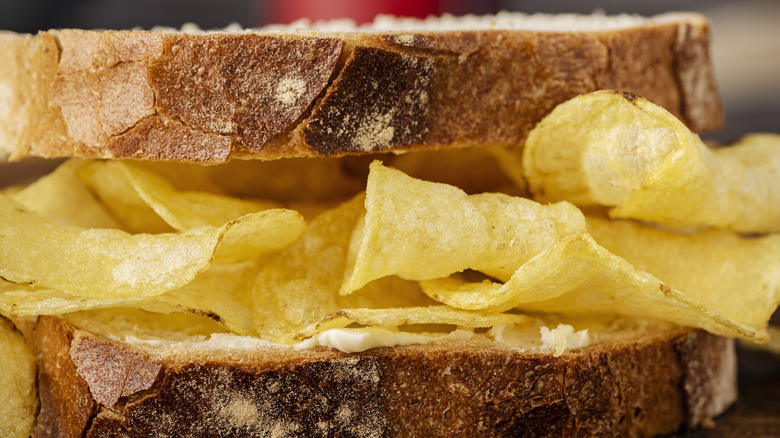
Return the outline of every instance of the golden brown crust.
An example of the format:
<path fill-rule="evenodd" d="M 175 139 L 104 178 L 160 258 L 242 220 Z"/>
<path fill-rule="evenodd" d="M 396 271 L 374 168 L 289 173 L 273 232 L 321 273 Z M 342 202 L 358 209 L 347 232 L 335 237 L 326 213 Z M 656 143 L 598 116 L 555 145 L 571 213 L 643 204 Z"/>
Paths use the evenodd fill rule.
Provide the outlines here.
<path fill-rule="evenodd" d="M 477 344 L 451 344 L 380 348 L 352 355 L 328 349 L 300 350 L 281 348 L 194 351 L 178 355 L 147 348 L 130 346 L 72 327 L 57 317 L 40 317 L 34 341 L 42 352 L 41 382 L 59 382 L 42 388 L 43 405 L 38 436 L 138 437 L 143 436 L 521 436 L 648 436 L 697 425 L 722 412 L 736 398 L 732 341 L 692 329 L 674 329 L 587 348 L 558 357 Z M 94 399 L 82 375 L 94 380 L 105 367 L 78 370 L 72 360 L 83 361 L 83 351 L 98 351 L 96 361 L 108 354 L 134 358 L 132 367 L 124 367 L 126 377 L 141 376 L 147 388 L 121 396 L 116 404 L 104 405 L 91 400 L 85 416 L 70 405 L 71 399 Z M 160 363 L 158 373 L 146 372 Z M 148 381 L 151 374 L 157 375 L 153 384 Z M 52 367 L 58 357 L 60 368 Z"/>
<path fill-rule="evenodd" d="M 704 125 L 708 114 L 720 114 L 721 119 L 717 124 L 722 124 L 723 105 L 717 93 L 714 93 L 710 85 L 715 83 L 714 70 L 698 68 L 702 64 L 712 64 L 708 43 L 710 39 L 708 27 L 688 25 L 678 29 L 678 36 L 674 49 L 677 74 L 678 88 L 681 92 L 683 120 L 688 120 L 692 130 L 697 131 L 710 128 Z"/>
<path fill-rule="evenodd" d="M 67 347 L 64 351 L 62 346 L 69 346 L 73 337 L 74 328 L 59 323 L 55 320 L 42 319 L 35 327 L 29 342 L 38 362 L 39 370 L 38 383 L 41 406 L 34 435 L 41 437 L 81 437 L 91 421 L 91 417 L 96 413 L 98 406 L 91 396 L 88 386 L 78 373 L 75 365 L 67 353 Z"/>
<path fill-rule="evenodd" d="M 398 149 L 425 149 L 493 144 L 512 146 L 521 144 L 530 128 L 557 104 L 576 95 L 605 87 L 631 92 L 664 106 L 696 131 L 715 129 L 722 123 L 722 113 L 709 56 L 708 23 L 699 16 L 672 20 L 660 20 L 622 29 L 582 32 L 545 32 L 521 30 L 475 30 L 399 33 L 291 33 L 183 34 L 136 31 L 49 31 L 35 37 L 8 35 L 0 42 L 2 62 L 13 67 L 1 78 L 16 93 L 31 93 L 41 97 L 33 102 L 10 101 L 22 110 L 15 123 L 0 127 L 0 135 L 11 138 L 7 151 L 13 160 L 27 155 L 113 157 L 217 163 L 233 158 L 274 159 L 282 157 L 336 155 Z M 42 76 L 33 66 L 47 66 Z M 47 43 L 49 51 L 35 48 Z"/>
<path fill-rule="evenodd" d="M 75 366 L 78 373 L 86 382 L 92 396 L 101 406 L 112 407 L 117 403 L 120 397 L 125 397 L 150 388 L 159 374 L 162 362 L 135 351 L 116 349 L 94 337 L 82 336 L 79 332 L 71 342 L 69 352 L 71 360 Z"/>

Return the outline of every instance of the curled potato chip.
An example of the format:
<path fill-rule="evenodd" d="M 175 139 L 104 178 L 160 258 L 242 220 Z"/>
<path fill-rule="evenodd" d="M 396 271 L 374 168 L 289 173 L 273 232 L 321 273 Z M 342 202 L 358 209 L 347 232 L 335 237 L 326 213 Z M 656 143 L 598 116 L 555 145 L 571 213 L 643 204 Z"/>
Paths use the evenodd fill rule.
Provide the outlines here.
<path fill-rule="evenodd" d="M 0 405 L 0 436 L 11 438 L 25 438 L 32 435 L 38 406 L 38 400 L 36 386 L 36 371 L 35 360 L 23 338 L 15 329 L 10 321 L 0 316 L 0 371 L 0 397 L 2 401 Z"/>
<path fill-rule="evenodd" d="M 176 230 L 165 222 L 143 198 L 137 193 L 123 170 L 124 166 L 117 163 L 107 163 L 96 161 L 90 161 L 78 171 L 78 175 L 112 215 L 119 224 L 121 229 L 133 233 L 149 233 L 154 234 L 172 232 Z"/>
<path fill-rule="evenodd" d="M 140 306 L 144 299 L 131 297 L 85 298 L 71 295 L 56 289 L 41 288 L 0 280 L 0 313 L 12 316 L 58 315 L 75 311 L 125 306 Z"/>
<path fill-rule="evenodd" d="M 288 246 L 304 233 L 307 225 L 301 214 L 293 210 L 283 209 L 270 209 L 247 215 L 230 222 L 231 226 L 226 232 L 223 240 L 214 254 L 214 261 L 221 263 L 233 263 L 254 258 L 275 250 Z"/>
<path fill-rule="evenodd" d="M 275 208 L 277 203 L 243 200 L 206 192 L 194 191 L 178 191 L 169 182 L 153 173 L 123 162 L 93 162 L 85 174 L 95 190 L 102 195 L 104 201 L 124 223 L 133 224 L 129 227 L 137 232 L 155 232 L 169 227 L 173 230 L 182 231 L 202 226 L 218 226 L 248 214 L 263 212 L 269 232 L 259 232 L 253 221 L 238 221 L 224 237 L 215 257 L 218 262 L 232 262 L 244 260 L 284 246 L 302 234 L 305 227 L 305 219 L 295 211 Z"/>
<path fill-rule="evenodd" d="M 131 224 L 132 232 L 153 232 L 164 227 L 157 223 L 158 219 L 174 230 L 181 231 L 204 225 L 219 226 L 229 221 L 248 214 L 281 206 L 277 203 L 262 201 L 250 201 L 202 191 L 180 191 L 175 189 L 172 184 L 160 176 L 128 163 L 116 161 L 112 162 L 93 162 L 82 173 L 91 186 L 122 221 Z M 157 219 L 146 217 L 155 214 Z"/>
<path fill-rule="evenodd" d="M 616 314 L 635 317 L 653 317 L 688 326 L 700 327 L 717 334 L 728 336 L 736 336 L 761 342 L 766 341 L 765 324 L 753 326 L 738 314 L 730 318 L 682 292 L 673 289 L 649 273 L 637 270 L 623 259 L 612 254 L 597 244 L 589 235 L 564 240 L 551 251 L 544 253 L 522 266 L 508 282 L 502 284 L 492 282 L 472 283 L 454 278 L 421 282 L 423 290 L 434 298 L 454 307 L 502 310 L 512 308 L 535 311 L 576 314 Z"/>
<path fill-rule="evenodd" d="M 58 223 L 80 226 L 88 228 L 119 228 L 117 223 L 87 189 L 77 174 L 88 162 L 83 160 L 71 159 L 58 166 L 53 172 L 41 178 L 10 196 L 14 200 L 29 210 Z"/>
<path fill-rule="evenodd" d="M 415 280 L 445 276 L 453 272 L 463 270 L 476 263 L 489 244 L 488 224 L 485 218 L 477 208 L 468 202 L 468 195 L 460 189 L 446 184 L 426 182 L 409 177 L 399 171 L 382 166 L 378 161 L 371 165 L 365 200 L 367 213 L 363 222 L 358 223 L 350 245 L 346 279 L 342 287 L 341 294 L 348 294 L 375 279 L 395 274 L 407 279 Z M 398 196 L 397 190 L 407 190 L 414 196 Z M 424 236 L 427 240 L 417 240 Z"/>
<path fill-rule="evenodd" d="M 529 324 L 537 320 L 532 317 L 518 314 L 472 311 L 457 309 L 443 305 L 433 305 L 421 307 L 389 308 L 372 309 L 368 308 L 361 308 L 343 309 L 329 315 L 316 325 L 320 332 L 324 327 L 331 328 L 342 328 L 354 323 L 369 326 L 394 327 L 415 324 L 444 324 L 462 327 L 491 327 L 499 325 L 520 324 Z"/>
<path fill-rule="evenodd" d="M 319 201 L 337 199 L 342 200 L 350 198 L 361 192 L 363 188 L 364 178 L 352 172 L 353 161 L 362 161 L 362 157 L 346 157 L 339 159 L 325 159 L 295 158 L 266 161 L 250 160 L 234 160 L 218 166 L 198 166 L 197 172 L 227 193 L 236 196 L 273 200 L 283 202 Z"/>
<path fill-rule="evenodd" d="M 188 312 L 207 317 L 222 324 L 232 332 L 243 335 L 255 334 L 255 322 L 252 310 L 252 289 L 261 261 L 251 260 L 241 263 L 213 265 L 187 285 L 155 297 L 138 307 L 148 310 L 155 310 L 169 306 L 180 312 Z"/>
<path fill-rule="evenodd" d="M 261 269 L 256 279 L 252 293 L 254 305 L 253 310 L 257 323 L 257 332 L 262 338 L 277 342 L 290 342 L 301 337 L 300 332 L 303 328 L 319 322 L 324 316 L 340 309 L 333 291 L 338 289 L 351 230 L 362 213 L 362 197 L 358 197 L 336 208 L 324 213 L 313 220 L 302 237 L 294 244 L 272 257 Z"/>
<path fill-rule="evenodd" d="M 191 341 L 203 340 L 214 334 L 229 333 L 227 329 L 212 319 L 199 316 L 190 312 L 175 312 L 167 313 L 149 312 L 138 308 L 120 307 L 76 312 L 64 315 L 63 319 L 78 327 L 95 332 L 105 334 L 117 339 L 125 339 L 135 343 L 140 340 L 169 341 Z"/>
<path fill-rule="evenodd" d="M 674 278 L 683 276 L 691 279 L 675 289 L 654 275 L 656 264 L 644 271 L 599 245 L 587 232 L 583 215 L 570 204 L 543 206 L 528 200 L 497 194 L 466 195 L 450 188 L 444 189 L 438 184 L 419 181 L 377 163 L 372 166 L 365 205 L 367 209 L 364 225 L 356 228 L 350 251 L 354 265 L 348 265 L 345 285 L 360 285 L 388 275 L 410 275 L 421 280 L 423 291 L 436 300 L 456 308 L 500 312 L 516 307 L 537 311 L 577 313 L 596 312 L 660 318 L 691 326 L 703 327 L 715 333 L 765 341 L 766 314 L 776 308 L 779 281 L 766 272 L 746 271 L 750 278 L 736 277 L 719 285 L 698 281 L 679 261 L 694 263 L 701 259 L 701 273 L 714 279 L 731 274 L 727 256 L 737 250 L 744 251 L 743 263 L 754 263 L 748 254 L 758 250 L 764 259 L 754 268 L 759 271 L 773 270 L 772 262 L 780 252 L 772 236 L 755 245 L 729 249 L 703 244 L 690 246 L 687 253 L 679 246 L 669 245 L 667 252 L 655 258 L 657 264 L 670 264 L 679 271 Z M 476 269 L 497 279 L 474 282 L 450 275 L 466 269 Z M 731 311 L 733 302 L 741 300 L 749 296 L 744 307 L 755 305 L 762 307 L 749 313 Z M 617 240 L 640 251 L 650 242 L 633 243 L 629 235 L 619 234 Z M 720 255 L 706 260 L 700 253 L 718 250 Z M 705 294 L 717 295 L 719 304 L 704 298 Z M 670 254 L 679 250 L 686 257 L 676 259 Z M 742 290 L 742 296 L 734 295 L 735 290 Z M 459 222 L 454 217 L 466 217 Z"/>
<path fill-rule="evenodd" d="M 304 339 L 330 328 L 342 328 L 356 321 L 368 325 L 411 323 L 416 324 L 431 324 L 444 319 L 455 310 L 411 310 L 406 314 L 407 308 L 423 309 L 436 303 L 422 293 L 417 283 L 393 277 L 381 279 L 348 296 L 340 296 L 338 292 L 342 281 L 349 243 L 353 229 L 364 213 L 362 195 L 314 219 L 304 235 L 297 242 L 272 256 L 262 267 L 254 285 L 253 294 L 258 333 L 262 338 L 281 343 L 290 343 Z"/>
<path fill-rule="evenodd" d="M 598 243 L 614 254 L 630 262 L 636 269 L 652 273 L 673 289 L 684 291 L 687 296 L 735 321 L 757 328 L 764 328 L 780 301 L 780 235 L 775 234 L 751 237 L 747 237 L 724 231 L 713 229 L 684 234 L 648 227 L 629 221 L 612 221 L 596 217 L 588 217 L 588 231 Z"/>
<path fill-rule="evenodd" d="M 351 242 L 345 280 L 341 289 L 341 294 L 347 294 L 378 278 L 394 275 L 413 280 L 428 280 L 447 276 L 465 269 L 476 269 L 502 280 L 507 280 L 521 264 L 549 246 L 561 236 L 585 232 L 585 223 L 582 214 L 571 204 L 566 203 L 544 206 L 530 200 L 499 194 L 468 195 L 456 187 L 418 180 L 376 162 L 371 165 L 367 189 L 365 221 L 357 226 Z"/>
<path fill-rule="evenodd" d="M 86 229 L 78 227 L 57 225 L 28 211 L 4 196 L 0 196 L 0 230 L 4 236 L 4 243 L 0 248 L 0 275 L 11 282 L 32 284 L 40 287 L 57 289 L 75 296 L 101 298 L 110 297 L 153 296 L 183 286 L 209 266 L 224 235 L 237 225 L 254 229 L 258 234 L 269 236 L 270 248 L 266 245 L 265 250 L 286 246 L 299 236 L 302 226 L 280 236 L 275 235 L 281 225 L 283 230 L 290 230 L 287 219 L 276 217 L 275 209 L 244 216 L 219 227 L 198 227 L 182 233 L 153 235 L 145 234 L 132 235 L 116 229 Z M 296 212 L 289 211 L 289 218 L 304 221 Z"/>
<path fill-rule="evenodd" d="M 254 322 L 251 311 L 251 288 L 258 269 L 259 261 L 253 260 L 241 263 L 213 265 L 190 282 L 176 289 L 154 296 L 93 297 L 87 298 L 76 296 L 54 289 L 41 289 L 0 280 L 0 313 L 17 316 L 58 315 L 76 312 L 120 308 L 135 308 L 160 313 L 182 312 L 205 316 L 221 324 L 233 332 L 244 335 L 254 333 Z"/>
<path fill-rule="evenodd" d="M 684 227 L 711 226 L 744 233 L 780 232 L 780 136 L 767 135 L 730 148 L 711 150 L 679 120 L 662 108 L 640 98 L 629 97 L 613 92 L 601 91 L 577 97 L 557 107 L 531 131 L 525 145 L 523 156 L 524 172 L 531 190 L 539 199 L 552 201 L 565 199 L 579 205 L 601 205 L 611 207 L 608 214 L 615 218 L 631 218 Z"/>
<path fill-rule="evenodd" d="M 169 225 L 179 231 L 205 225 L 219 226 L 229 221 L 245 215 L 272 208 L 278 208 L 280 204 L 266 201 L 251 201 L 200 191 L 178 191 L 166 180 L 152 173 L 122 162 L 102 162 L 107 166 L 119 167 L 119 171 L 123 173 L 139 196 Z"/>
<path fill-rule="evenodd" d="M 316 323 L 324 316 L 340 309 L 335 296 L 331 291 L 338 288 L 350 233 L 362 212 L 362 197 L 358 197 L 315 218 L 298 241 L 273 257 L 262 267 L 256 279 L 252 293 L 254 304 L 253 310 L 258 323 L 257 330 L 262 338 L 278 342 L 291 342 L 300 328 Z"/>

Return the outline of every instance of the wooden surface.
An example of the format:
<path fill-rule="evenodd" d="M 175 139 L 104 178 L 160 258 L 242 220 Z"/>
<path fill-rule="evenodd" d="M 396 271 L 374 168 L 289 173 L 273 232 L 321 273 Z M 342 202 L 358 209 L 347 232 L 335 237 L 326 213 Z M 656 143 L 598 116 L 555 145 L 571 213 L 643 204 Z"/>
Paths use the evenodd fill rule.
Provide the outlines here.
<path fill-rule="evenodd" d="M 700 429 L 683 433 L 669 435 L 668 438 L 736 438 L 759 437 L 780 437 L 780 356 L 766 353 L 747 350 L 740 347 L 738 353 L 740 398 L 725 414 L 715 419 L 715 427 L 710 429 Z"/>

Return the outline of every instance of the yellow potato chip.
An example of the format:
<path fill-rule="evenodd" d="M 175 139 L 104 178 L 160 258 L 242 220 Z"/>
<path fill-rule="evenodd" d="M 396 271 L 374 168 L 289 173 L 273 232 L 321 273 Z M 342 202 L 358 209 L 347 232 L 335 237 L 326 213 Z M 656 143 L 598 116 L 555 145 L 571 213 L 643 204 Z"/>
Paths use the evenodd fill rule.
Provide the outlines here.
<path fill-rule="evenodd" d="M 258 212 L 264 216 L 268 232 L 260 232 L 253 221 L 239 221 L 226 233 L 215 257 L 218 262 L 233 262 L 246 259 L 286 245 L 302 234 L 305 227 L 305 221 L 299 213 L 290 210 L 278 209 L 276 203 L 243 200 L 206 192 L 177 191 L 169 182 L 153 173 L 124 162 L 95 162 L 91 166 L 87 177 L 96 190 L 108 190 L 104 197 L 105 202 L 111 206 L 115 214 L 125 223 L 133 224 L 130 228 L 140 231 L 154 232 L 169 227 L 174 230 L 181 231 L 206 225 L 219 226 L 242 216 Z M 157 224 L 161 220 L 165 225 Z"/>
<path fill-rule="evenodd" d="M 188 163 L 168 161 L 134 160 L 130 163 L 134 167 L 150 172 L 162 178 L 172 185 L 176 190 L 183 191 L 191 191 L 204 192 L 222 195 L 228 195 L 223 189 L 206 177 L 203 173 L 203 168 L 208 166 L 195 165 Z"/>
<path fill-rule="evenodd" d="M 687 296 L 731 319 L 756 328 L 764 328 L 780 301 L 780 234 L 746 237 L 720 230 L 711 229 L 686 234 L 676 233 L 644 226 L 630 221 L 611 221 L 591 216 L 588 220 L 589 232 L 598 243 L 614 254 L 630 262 L 636 269 L 650 272 L 673 289 L 684 291 Z"/>
<path fill-rule="evenodd" d="M 343 276 L 351 233 L 359 219 L 364 214 L 363 197 L 359 196 L 344 204 L 315 218 L 304 235 L 297 242 L 274 255 L 262 267 L 253 288 L 254 306 L 258 333 L 262 338 L 281 343 L 289 343 L 301 340 L 329 328 L 345 327 L 355 321 L 350 317 L 362 312 L 362 322 L 371 322 L 366 315 L 373 309 L 379 309 L 372 316 L 374 322 L 380 321 L 379 315 L 385 314 L 384 322 L 397 321 L 403 313 L 401 309 L 431 305 L 436 303 L 424 295 L 416 283 L 392 277 L 377 281 L 348 296 L 339 296 L 339 290 Z M 430 323 L 443 317 L 433 311 L 431 315 L 415 320 L 415 314 L 405 317 L 416 324 Z"/>
<path fill-rule="evenodd" d="M 468 195 L 459 189 L 448 185 L 421 181 L 375 162 L 371 166 L 367 189 L 365 221 L 357 226 L 351 242 L 345 280 L 340 293 L 347 294 L 378 278 L 394 275 L 413 280 L 425 280 L 438 278 L 467 269 L 476 269 L 502 280 L 507 280 L 522 263 L 557 241 L 560 236 L 585 232 L 585 223 L 582 215 L 573 205 L 565 203 L 543 206 L 530 200 L 499 194 Z"/>
<path fill-rule="evenodd" d="M 765 270 L 772 270 L 771 260 L 780 252 L 772 237 L 739 253 L 745 263 L 754 263 L 748 254 L 761 248 L 762 260 L 746 273 L 752 280 L 733 278 L 734 282 L 743 284 L 741 297 L 734 296 L 735 284 L 724 280 L 721 286 L 697 281 L 694 275 L 677 290 L 655 276 L 654 265 L 643 271 L 599 245 L 587 232 L 583 215 L 569 204 L 542 206 L 531 201 L 498 194 L 467 195 L 453 188 L 416 180 L 375 162 L 370 175 L 365 205 L 367 210 L 362 228 L 358 223 L 353 240 L 343 293 L 386 275 L 408 276 L 420 280 L 424 292 L 433 298 L 455 308 L 500 312 L 516 307 L 537 311 L 574 313 L 597 312 L 660 318 L 686 325 L 702 327 L 715 333 L 765 341 L 766 314 L 776 308 L 779 282 Z M 736 247 L 721 252 L 721 256 L 706 260 L 700 255 L 717 247 L 692 244 L 685 257 L 676 259 L 670 255 L 675 249 L 656 257 L 659 264 L 683 260 L 693 264 L 701 259 L 701 272 L 714 277 L 730 275 L 728 259 L 722 255 L 737 251 Z M 447 276 L 465 269 L 476 269 L 499 280 L 469 281 L 459 276 Z M 750 313 L 734 312 L 731 303 L 747 297 L 745 306 L 761 306 Z M 633 244 L 627 235 L 620 234 L 617 240 L 640 251 L 651 243 Z M 708 293 L 718 296 L 719 304 L 703 298 Z M 678 275 L 685 277 L 689 271 L 677 263 Z"/>
<path fill-rule="evenodd" d="M 58 223 L 80 226 L 90 228 L 118 228 L 117 223 L 87 189 L 82 181 L 78 178 L 77 173 L 87 162 L 82 160 L 72 159 L 63 163 L 54 171 L 11 195 L 12 199 L 30 210 Z"/>
<path fill-rule="evenodd" d="M 284 209 L 269 209 L 245 216 L 230 222 L 230 228 L 225 232 L 223 240 L 215 252 L 214 261 L 220 263 L 232 263 L 254 258 L 275 250 L 286 247 L 300 237 L 304 232 L 307 226 L 304 218 L 296 211 Z"/>
<path fill-rule="evenodd" d="M 302 328 L 320 321 L 323 317 L 340 309 L 336 299 L 351 231 L 363 211 L 361 196 L 319 216 L 312 221 L 303 236 L 295 243 L 272 257 L 260 270 L 253 289 L 254 312 L 260 337 L 276 342 L 291 342 L 302 337 L 298 334 Z"/>
<path fill-rule="evenodd" d="M 504 284 L 487 281 L 472 283 L 455 277 L 422 282 L 423 290 L 436 299 L 452 306 L 473 309 L 496 307 L 500 309 L 514 307 L 533 311 L 591 313 L 615 313 L 628 316 L 659 318 L 690 326 L 697 326 L 722 335 L 742 337 L 758 341 L 766 341 L 766 326 L 769 318 L 780 302 L 780 270 L 775 267 L 780 253 L 780 235 L 746 238 L 722 231 L 710 230 L 687 235 L 649 228 L 630 222 L 614 222 L 603 219 L 589 218 L 589 229 L 597 241 L 585 236 L 562 244 L 556 251 L 545 254 L 520 267 L 513 278 Z"/>
<path fill-rule="evenodd" d="M 11 322 L 0 316 L 0 377 L 0 430 L 0 436 L 11 438 L 25 438 L 32 435 L 38 408 L 38 401 L 36 383 L 36 370 L 35 359 L 21 335 L 15 329 Z"/>
<path fill-rule="evenodd" d="M 382 166 L 380 162 L 373 162 L 371 166 L 365 201 L 367 213 L 364 221 L 358 224 L 352 238 L 347 266 L 347 276 L 341 290 L 341 294 L 349 294 L 375 279 L 395 274 L 407 279 L 415 280 L 445 276 L 476 264 L 489 245 L 488 223 L 481 212 L 468 201 L 468 195 L 460 189 L 446 184 L 426 182 L 409 177 L 399 171 Z M 408 191 L 409 197 L 398 194 L 400 190 Z"/>
<path fill-rule="evenodd" d="M 202 176 L 229 194 L 234 196 L 264 199 L 283 202 L 318 201 L 349 198 L 357 194 L 363 189 L 364 179 L 361 175 L 352 173 L 353 161 L 362 162 L 362 157 L 345 157 L 341 159 L 319 159 L 303 158 L 281 159 L 269 161 L 245 160 L 235 160 L 219 166 L 201 166 L 196 169 Z"/>
<path fill-rule="evenodd" d="M 255 322 L 252 309 L 253 305 L 252 288 L 261 262 L 253 260 L 241 263 L 213 265 L 187 285 L 155 297 L 138 307 L 149 310 L 158 310 L 169 306 L 181 312 L 188 312 L 207 317 L 223 325 L 235 334 L 248 335 L 255 333 Z"/>
<path fill-rule="evenodd" d="M 186 284 L 209 266 L 223 237 L 235 226 L 252 228 L 260 235 L 269 236 L 262 249 L 269 250 L 288 245 L 298 237 L 304 227 L 290 227 L 287 219 L 303 221 L 297 213 L 287 210 L 270 210 L 245 216 L 220 227 L 198 227 L 179 234 L 133 235 L 114 229 L 86 229 L 78 227 L 57 225 L 25 210 L 5 196 L 0 196 L 0 231 L 5 237 L 0 250 L 0 275 L 11 282 L 32 284 L 40 287 L 57 289 L 72 295 L 84 297 L 133 297 L 158 295 Z M 250 253 L 257 257 L 256 251 L 243 250 L 242 254 Z M 280 218 L 275 212 L 290 212 Z M 279 234 L 280 229 L 286 232 Z"/>
<path fill-rule="evenodd" d="M 163 220 L 176 230 L 181 231 L 204 225 L 219 226 L 229 221 L 248 214 L 273 208 L 278 208 L 280 204 L 264 201 L 249 201 L 206 192 L 194 191 L 178 191 L 166 180 L 152 173 L 123 162 L 105 162 L 104 165 L 118 167 L 118 171 L 123 173 L 138 194 Z"/>
<path fill-rule="evenodd" d="M 610 207 L 610 217 L 636 219 L 683 227 L 711 226 L 744 233 L 780 232 L 780 136 L 770 135 L 729 148 L 712 151 L 681 122 L 664 109 L 640 98 L 625 96 L 614 92 L 602 91 L 577 97 L 557 107 L 531 131 L 525 145 L 523 156 L 524 172 L 532 191 L 539 199 L 551 201 L 564 199 L 579 205 L 601 205 Z"/>
<path fill-rule="evenodd" d="M 517 196 L 530 197 L 522 166 L 522 149 L 514 148 L 500 148 L 488 148 L 488 151 L 493 154 L 502 171 L 515 188 L 513 193 L 509 193 Z"/>
<path fill-rule="evenodd" d="M 134 188 L 124 172 L 121 164 L 115 163 L 111 164 L 99 161 L 90 161 L 77 172 L 79 176 L 121 226 L 120 228 L 131 233 L 148 233 L 155 234 L 171 232 L 175 231 L 173 227 L 166 223 L 141 197 Z"/>
<path fill-rule="evenodd" d="M 249 201 L 201 191 L 178 191 L 166 179 L 128 163 L 115 161 L 113 162 L 95 162 L 90 165 L 90 170 L 83 173 L 90 182 L 94 190 L 101 194 L 106 203 L 112 207 L 118 217 L 127 223 L 137 223 L 132 227 L 134 232 L 153 232 L 164 227 L 157 225 L 150 225 L 157 221 L 147 217 L 153 212 L 172 229 L 180 231 L 204 225 L 220 226 L 226 222 L 248 214 L 272 208 L 279 208 L 279 203 L 255 201 Z M 144 220 L 138 219 L 139 214 Z"/>
<path fill-rule="evenodd" d="M 488 220 L 489 245 L 486 250 L 470 268 L 481 272 L 502 281 L 508 280 L 519 266 L 550 247 L 552 243 L 568 236 L 583 234 L 586 229 L 582 213 L 571 204 L 565 202 L 543 205 L 528 199 L 493 193 L 484 194 L 470 195 L 469 200 Z"/>
<path fill-rule="evenodd" d="M 126 306 L 140 306 L 145 298 L 126 297 L 88 298 L 71 295 L 55 289 L 41 288 L 0 280 L 0 313 L 7 315 L 14 316 L 58 315 L 76 311 Z M 175 310 L 172 308 L 167 311 Z"/>
<path fill-rule="evenodd" d="M 505 284 L 491 282 L 471 283 L 455 278 L 422 282 L 423 290 L 434 298 L 454 307 L 485 309 L 498 311 L 510 308 L 532 311 L 577 314 L 617 314 L 627 316 L 657 318 L 688 326 L 699 327 L 720 335 L 741 337 L 760 342 L 766 341 L 765 323 L 761 326 L 752 326 L 742 319 L 729 318 L 682 292 L 673 289 L 649 273 L 637 270 L 623 259 L 612 254 L 595 243 L 589 235 L 565 240 L 552 251 L 544 253 L 519 268 L 515 275 Z"/>
<path fill-rule="evenodd" d="M 339 295 L 336 299 L 341 308 L 367 308 L 382 309 L 408 307 L 420 307 L 440 304 L 423 293 L 417 282 L 407 280 L 394 276 L 390 276 L 372 282 L 351 294 L 345 296 Z M 338 290 L 338 282 L 343 276 L 336 274 L 336 290 Z"/>
<path fill-rule="evenodd" d="M 67 321 L 81 328 L 105 334 L 121 339 L 131 338 L 133 342 L 139 340 L 152 340 L 156 342 L 161 340 L 182 341 L 205 340 L 211 335 L 217 333 L 229 333 L 223 326 L 211 319 L 190 313 L 174 312 L 165 314 L 134 308 L 117 307 L 113 308 L 75 312 L 63 316 Z"/>
<path fill-rule="evenodd" d="M 101 309 L 124 308 L 135 308 L 160 313 L 185 312 L 207 317 L 236 333 L 244 335 L 254 333 L 254 322 L 251 310 L 252 305 L 251 291 L 253 282 L 258 270 L 259 262 L 254 260 L 242 263 L 213 265 L 190 282 L 176 289 L 154 296 L 91 297 L 87 298 L 71 295 L 55 289 L 41 289 L 0 280 L 0 313 L 16 316 L 57 315 L 75 312 Z"/>
<path fill-rule="evenodd" d="M 361 308 L 342 309 L 330 315 L 316 326 L 320 330 L 326 325 L 330 328 L 340 328 L 355 323 L 367 326 L 394 327 L 415 324 L 443 324 L 474 328 L 513 324 L 527 324 L 535 322 L 535 318 L 524 315 L 505 313 L 471 311 L 453 308 L 445 305 L 433 305 L 422 307 L 386 308 L 377 309 Z M 333 319 L 341 319 L 334 324 Z"/>

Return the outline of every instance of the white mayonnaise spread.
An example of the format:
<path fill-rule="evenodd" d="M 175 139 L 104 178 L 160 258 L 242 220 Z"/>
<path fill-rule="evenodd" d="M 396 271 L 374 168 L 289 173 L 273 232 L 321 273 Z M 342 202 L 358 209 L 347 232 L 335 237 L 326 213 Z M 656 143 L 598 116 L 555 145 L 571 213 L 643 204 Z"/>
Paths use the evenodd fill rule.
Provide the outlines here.
<path fill-rule="evenodd" d="M 472 330 L 458 329 L 447 334 L 437 335 L 393 331 L 385 328 L 367 327 L 327 330 L 306 340 L 291 346 L 297 349 L 306 349 L 321 346 L 332 348 L 348 353 L 360 352 L 380 347 L 390 347 L 446 341 L 465 341 L 477 336 Z M 575 331 L 572 326 L 560 323 L 556 329 L 542 327 L 535 332 L 536 327 L 495 326 L 486 335 L 495 342 L 504 346 L 524 351 L 552 352 L 554 356 L 558 356 L 568 349 L 582 348 L 590 344 L 591 340 L 587 330 Z M 112 338 L 133 344 L 141 344 L 159 348 L 181 348 L 188 349 L 211 348 L 242 349 L 265 348 L 274 346 L 279 347 L 284 346 L 254 337 L 221 333 L 186 341 L 176 341 L 156 339 L 143 339 L 132 336 L 116 337 Z"/>
<path fill-rule="evenodd" d="M 360 352 L 379 347 L 387 347 L 429 343 L 442 340 L 455 341 L 470 339 L 475 334 L 471 331 L 458 329 L 444 336 L 431 336 L 422 334 L 399 332 L 392 331 L 387 329 L 370 327 L 372 328 L 348 329 L 333 329 L 325 331 L 293 346 L 299 349 L 311 348 L 317 346 L 325 346 L 349 353 Z"/>

